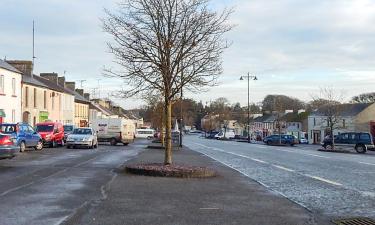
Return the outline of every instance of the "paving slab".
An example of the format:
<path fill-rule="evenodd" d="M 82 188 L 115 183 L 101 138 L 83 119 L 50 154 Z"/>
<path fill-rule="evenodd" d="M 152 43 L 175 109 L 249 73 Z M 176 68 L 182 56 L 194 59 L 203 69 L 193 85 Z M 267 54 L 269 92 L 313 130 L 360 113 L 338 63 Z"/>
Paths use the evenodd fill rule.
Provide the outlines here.
<path fill-rule="evenodd" d="M 168 178 L 139 176 L 125 173 L 119 169 L 115 178 L 103 188 L 103 200 L 86 204 L 67 220 L 63 224 L 96 224 L 101 225 L 134 224 L 141 225 L 146 224 L 163 225 L 208 224 L 217 225 L 225 224 L 247 225 L 251 224 L 260 225 L 298 225 L 321 224 L 332 224 L 328 218 L 313 213 L 277 193 L 268 190 L 263 186 L 238 172 L 227 167 L 199 153 L 184 148 L 180 151 L 174 152 L 174 163 L 199 166 L 207 166 L 216 170 L 219 174 L 216 178 L 194 179 Z M 162 162 L 164 153 L 159 150 L 150 149 L 142 153 L 135 159 L 130 161 L 125 164 L 148 162 Z"/>

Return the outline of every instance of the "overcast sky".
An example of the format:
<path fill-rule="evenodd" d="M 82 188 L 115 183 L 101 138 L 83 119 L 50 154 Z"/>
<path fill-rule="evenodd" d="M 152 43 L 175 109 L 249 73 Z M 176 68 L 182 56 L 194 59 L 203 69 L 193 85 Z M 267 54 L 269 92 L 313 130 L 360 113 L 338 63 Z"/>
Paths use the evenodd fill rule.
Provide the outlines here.
<path fill-rule="evenodd" d="M 247 83 L 239 80 L 240 76 L 250 73 L 258 76 L 259 80 L 251 83 L 251 102 L 259 102 L 268 94 L 281 94 L 290 95 L 305 100 L 310 100 L 311 96 L 319 92 L 320 87 L 330 86 L 343 91 L 347 98 L 360 93 L 375 91 L 375 0 L 231 0 L 212 0 L 213 8 L 233 7 L 235 11 L 230 21 L 237 26 L 226 36 L 234 44 L 223 54 L 224 73 L 219 80 L 220 84 L 206 93 L 188 95 L 194 99 L 201 100 L 205 103 L 220 97 L 226 97 L 232 102 L 239 102 L 244 106 L 247 101 Z M 32 19 L 36 22 L 36 58 L 35 72 L 56 72 L 63 76 L 64 70 L 68 80 L 88 80 L 82 85 L 89 93 L 100 84 L 102 98 L 110 91 L 121 87 L 121 81 L 101 77 L 103 67 L 113 65 L 111 55 L 107 53 L 106 44 L 110 37 L 102 31 L 100 19 L 104 17 L 103 8 L 114 9 L 116 1 L 104 0 L 0 0 L 0 57 L 11 59 L 32 59 Z M 143 103 L 139 99 L 118 100 L 114 100 L 126 108 L 133 108 Z"/>

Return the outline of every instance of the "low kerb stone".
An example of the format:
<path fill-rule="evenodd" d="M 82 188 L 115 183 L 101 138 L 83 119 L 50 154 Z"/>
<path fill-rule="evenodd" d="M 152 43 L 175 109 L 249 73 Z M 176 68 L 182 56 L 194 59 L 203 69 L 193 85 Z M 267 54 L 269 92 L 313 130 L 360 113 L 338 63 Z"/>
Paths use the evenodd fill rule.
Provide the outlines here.
<path fill-rule="evenodd" d="M 170 165 L 166 165 L 159 163 L 152 163 L 150 164 L 139 164 L 129 165 L 125 167 L 125 171 L 128 173 L 139 175 L 147 176 L 162 177 L 188 178 L 203 178 L 214 177 L 218 174 L 214 170 L 204 167 L 193 166 L 179 165 L 174 164 Z"/>

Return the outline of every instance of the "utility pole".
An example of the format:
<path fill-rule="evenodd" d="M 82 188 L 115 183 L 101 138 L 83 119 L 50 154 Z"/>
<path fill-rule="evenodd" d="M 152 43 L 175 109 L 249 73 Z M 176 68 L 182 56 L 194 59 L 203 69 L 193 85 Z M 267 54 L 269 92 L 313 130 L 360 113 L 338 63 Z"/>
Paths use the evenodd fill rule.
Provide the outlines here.
<path fill-rule="evenodd" d="M 181 88 L 180 92 L 181 90 L 180 97 L 180 138 L 179 145 L 180 147 L 184 146 L 182 145 L 183 133 L 182 135 L 183 129 L 183 64 L 181 67 L 181 85 L 180 90 Z"/>
<path fill-rule="evenodd" d="M 32 66 L 31 77 L 33 77 L 35 61 L 36 56 L 35 58 L 35 21 L 33 20 L 32 38 Z"/>
<path fill-rule="evenodd" d="M 240 79 L 241 80 L 247 79 L 248 85 L 248 105 L 247 109 L 248 113 L 247 124 L 248 122 L 247 127 L 248 127 L 247 132 L 248 138 L 247 136 L 248 143 L 251 143 L 250 134 L 250 80 L 254 80 L 255 81 L 259 79 L 255 76 L 251 76 L 249 72 L 247 75 L 248 76 L 241 76 Z"/>

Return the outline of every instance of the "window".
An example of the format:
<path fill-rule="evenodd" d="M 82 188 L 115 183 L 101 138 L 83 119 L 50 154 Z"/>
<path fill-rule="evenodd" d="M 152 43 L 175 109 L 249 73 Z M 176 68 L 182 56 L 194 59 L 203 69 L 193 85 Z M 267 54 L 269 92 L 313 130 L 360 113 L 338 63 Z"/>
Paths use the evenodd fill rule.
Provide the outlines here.
<path fill-rule="evenodd" d="M 12 95 L 15 96 L 16 96 L 16 79 L 14 78 L 12 78 Z"/>
<path fill-rule="evenodd" d="M 0 75 L 0 94 L 4 94 L 4 75 Z"/>
<path fill-rule="evenodd" d="M 44 91 L 44 109 L 48 108 L 47 107 L 47 91 Z"/>
<path fill-rule="evenodd" d="M 38 89 L 34 88 L 34 94 L 33 92 L 34 100 L 33 98 L 34 104 L 35 109 L 37 106 L 37 90 Z"/>
<path fill-rule="evenodd" d="M 316 126 L 316 118 L 314 118 L 313 121 L 314 126 Z"/>
<path fill-rule="evenodd" d="M 342 122 L 343 124 L 343 128 L 346 128 L 346 120 L 344 118 Z"/>
<path fill-rule="evenodd" d="M 340 136 L 342 140 L 348 140 L 349 138 L 349 134 L 345 133 L 347 134 L 341 134 Z"/>
<path fill-rule="evenodd" d="M 371 139 L 369 134 L 363 133 L 365 134 L 360 134 L 360 140 L 365 141 L 370 141 Z"/>
<path fill-rule="evenodd" d="M 12 112 L 12 122 L 15 123 L 16 121 L 14 120 L 16 120 L 15 116 L 16 112 L 15 114 L 15 109 L 13 109 Z"/>
<path fill-rule="evenodd" d="M 52 95 L 51 99 L 52 97 L 52 110 L 54 110 L 54 99 L 55 93 L 53 91 Z"/>
<path fill-rule="evenodd" d="M 29 88 L 27 86 L 25 89 L 25 107 L 28 107 L 29 91 L 28 92 Z"/>

